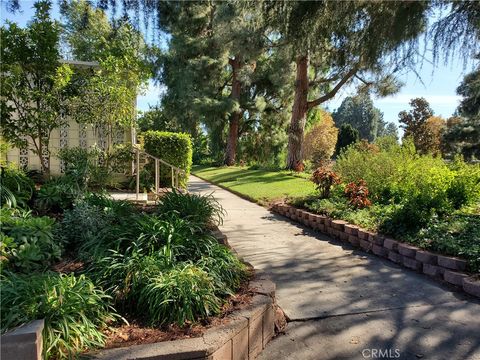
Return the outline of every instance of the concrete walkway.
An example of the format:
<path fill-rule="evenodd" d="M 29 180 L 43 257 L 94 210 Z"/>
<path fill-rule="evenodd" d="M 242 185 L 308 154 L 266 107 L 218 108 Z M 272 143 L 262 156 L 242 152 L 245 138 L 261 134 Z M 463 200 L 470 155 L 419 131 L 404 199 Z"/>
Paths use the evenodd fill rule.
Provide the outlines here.
<path fill-rule="evenodd" d="M 243 199 L 227 191 L 192 176 L 189 185 L 190 192 L 212 193 L 227 211 L 227 216 L 221 229 L 228 237 L 229 242 L 245 260 L 251 263 L 257 271 L 267 275 L 277 284 L 277 302 L 289 318 L 287 332 L 270 343 L 261 355 L 259 359 L 389 359 L 480 359 L 480 303 L 472 298 L 420 275 L 374 256 L 361 252 L 272 213 L 266 209 Z"/>

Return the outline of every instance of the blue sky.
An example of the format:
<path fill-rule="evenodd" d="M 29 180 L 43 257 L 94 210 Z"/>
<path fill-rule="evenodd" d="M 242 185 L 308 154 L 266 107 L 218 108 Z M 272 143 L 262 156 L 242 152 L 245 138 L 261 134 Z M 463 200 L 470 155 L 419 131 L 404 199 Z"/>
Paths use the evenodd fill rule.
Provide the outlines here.
<path fill-rule="evenodd" d="M 431 63 L 425 61 L 422 66 L 416 69 L 421 78 L 421 82 L 414 73 L 402 75 L 401 79 L 405 84 L 401 91 L 396 95 L 380 99 L 374 99 L 375 106 L 379 108 L 384 114 L 384 120 L 398 123 L 398 112 L 409 109 L 409 100 L 416 97 L 425 97 L 430 104 L 436 114 L 446 118 L 452 115 L 458 105 L 459 99 L 455 91 L 464 75 L 472 70 L 472 63 L 465 67 L 462 62 L 453 62 L 447 65 L 441 63 L 434 67 Z M 21 12 L 14 14 L 6 12 L 4 1 L 0 0 L 2 2 L 0 18 L 2 25 L 6 19 L 16 22 L 23 27 L 33 15 L 32 7 L 34 0 L 21 0 Z M 155 105 L 158 101 L 162 91 L 161 87 L 155 85 L 151 81 L 145 94 L 138 97 L 137 103 L 139 111 L 148 109 L 149 105 Z M 339 93 L 335 98 L 326 104 L 330 110 L 336 109 L 344 98 L 354 93 L 353 89 L 347 88 Z M 53 14 L 54 17 L 59 17 L 56 1 L 53 1 L 54 5 Z"/>
<path fill-rule="evenodd" d="M 445 118 L 450 117 L 458 105 L 460 98 L 456 93 L 456 89 L 462 80 L 465 74 L 469 72 L 473 69 L 471 64 L 465 69 L 462 62 L 454 62 L 448 65 L 441 63 L 435 66 L 430 63 L 424 62 L 423 66 L 416 69 L 421 78 L 421 81 L 414 73 L 408 73 L 399 78 L 405 84 L 401 91 L 393 96 L 379 99 L 374 99 L 375 106 L 379 108 L 384 114 L 384 120 L 397 123 L 399 111 L 410 109 L 408 103 L 412 98 L 419 97 L 423 97 L 427 99 L 435 113 Z M 346 89 L 340 93 L 337 97 L 328 104 L 331 111 L 340 105 L 343 98 L 354 93 L 353 89 Z"/>

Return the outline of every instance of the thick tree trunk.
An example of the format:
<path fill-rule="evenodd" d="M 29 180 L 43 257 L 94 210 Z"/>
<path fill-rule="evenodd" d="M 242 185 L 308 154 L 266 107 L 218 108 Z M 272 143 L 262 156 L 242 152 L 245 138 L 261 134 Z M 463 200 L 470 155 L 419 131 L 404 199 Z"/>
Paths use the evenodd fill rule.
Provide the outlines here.
<path fill-rule="evenodd" d="M 229 132 L 228 136 L 224 163 L 228 166 L 232 166 L 235 165 L 236 159 L 236 149 L 238 140 L 238 136 L 240 117 L 240 113 L 236 112 L 231 115 L 229 125 Z"/>
<path fill-rule="evenodd" d="M 236 150 L 238 141 L 239 129 L 240 120 L 243 112 L 239 109 L 231 114 L 229 122 L 229 132 L 227 140 L 227 144 L 225 153 L 224 164 L 228 166 L 235 165 L 236 159 Z M 238 77 L 238 73 L 242 66 L 240 57 L 236 56 L 234 59 L 230 59 L 229 63 L 232 67 L 232 86 L 231 99 L 239 103 L 241 94 L 241 83 Z"/>
<path fill-rule="evenodd" d="M 289 128 L 288 151 L 286 168 L 292 170 L 299 171 L 303 171 L 303 151 L 304 131 L 308 106 L 308 92 L 309 88 L 308 77 L 308 72 L 309 60 L 308 55 L 303 55 L 296 58 L 296 71 L 295 94 L 292 111 L 291 122 Z"/>

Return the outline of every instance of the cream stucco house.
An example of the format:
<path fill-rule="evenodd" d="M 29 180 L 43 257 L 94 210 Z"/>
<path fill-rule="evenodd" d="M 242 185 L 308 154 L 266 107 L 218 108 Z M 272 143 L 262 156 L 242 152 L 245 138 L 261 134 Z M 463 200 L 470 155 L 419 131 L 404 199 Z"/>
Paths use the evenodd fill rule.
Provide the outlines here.
<path fill-rule="evenodd" d="M 63 165 L 59 159 L 55 156 L 60 148 L 69 147 L 77 147 L 88 148 L 94 145 L 104 149 L 108 148 L 108 138 L 104 130 L 100 128 L 95 129 L 92 125 L 84 124 L 80 124 L 71 119 L 66 125 L 51 132 L 49 152 L 44 155 L 50 163 L 50 171 L 52 175 L 58 175 L 62 173 L 64 169 Z M 30 170 L 41 170 L 41 164 L 38 156 L 31 151 L 30 146 L 21 149 L 17 148 L 10 148 L 6 154 L 2 154 L 2 159 L 19 164 L 22 168 Z M 119 129 L 115 130 L 111 137 L 113 144 L 131 143 L 135 143 L 135 132 L 133 128 L 130 129 Z M 79 68 L 92 67 L 98 66 L 98 64 L 93 62 L 75 61 L 70 61 L 64 60 L 63 62 Z"/>

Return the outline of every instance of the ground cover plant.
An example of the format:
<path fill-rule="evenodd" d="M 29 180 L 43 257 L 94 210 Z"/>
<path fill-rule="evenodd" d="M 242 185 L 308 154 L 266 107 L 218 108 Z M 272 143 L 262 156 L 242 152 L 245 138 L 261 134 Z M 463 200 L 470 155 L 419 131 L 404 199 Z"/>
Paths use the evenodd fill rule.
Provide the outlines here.
<path fill-rule="evenodd" d="M 21 170 L 14 164 L 0 164 L 0 193 L 1 195 L 0 202 L 3 206 L 12 207 L 18 207 L 16 206 L 26 207 L 31 199 L 34 192 L 34 182 Z"/>
<path fill-rule="evenodd" d="M 342 181 L 333 185 L 330 194 L 322 193 L 292 200 L 292 204 L 364 227 L 371 230 L 375 230 L 430 250 L 467 259 L 471 271 L 480 271 L 480 235 L 478 226 L 480 219 L 480 164 L 468 164 L 459 158 L 447 163 L 443 159 L 429 155 L 419 155 L 410 141 L 406 141 L 401 145 L 388 139 L 381 139 L 375 144 L 358 143 L 351 146 L 341 154 L 330 171 Z M 327 170 L 317 170 L 326 174 Z"/>
<path fill-rule="evenodd" d="M 229 296 L 235 294 L 248 275 L 245 265 L 227 248 L 219 243 L 212 235 L 211 228 L 222 221 L 223 209 L 212 197 L 174 192 L 168 193 L 153 210 L 146 212 L 126 201 L 116 201 L 103 194 L 80 191 L 71 201 L 55 203 L 55 207 L 43 207 L 37 193 L 33 209 L 6 207 L 0 209 L 0 217 L 2 222 L 0 255 L 1 263 L 1 290 L 0 323 L 2 332 L 35 319 L 45 318 L 44 343 L 44 355 L 46 359 L 71 358 L 86 350 L 105 346 L 108 329 L 129 319 L 146 326 L 167 327 L 173 324 L 184 328 L 220 313 Z M 22 203 L 14 200 L 10 205 Z"/>

